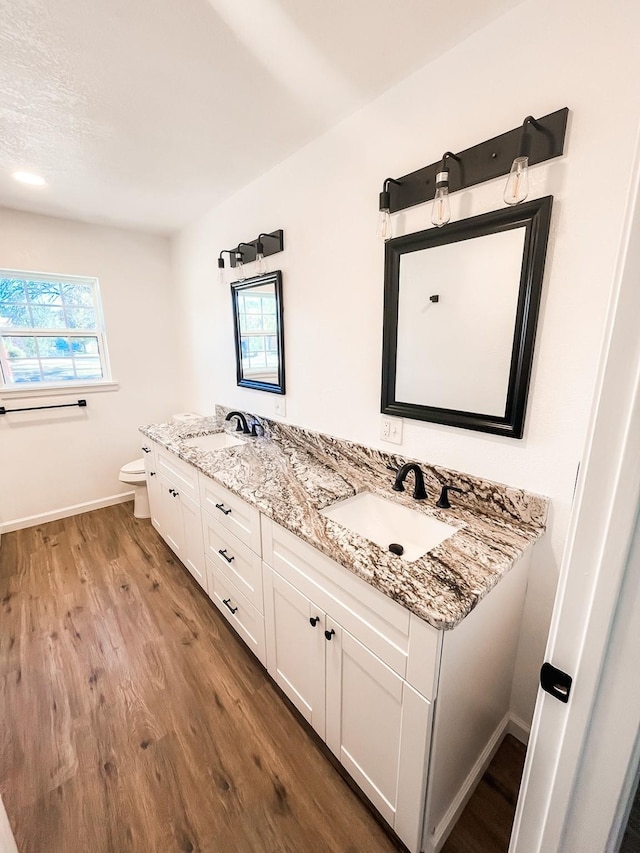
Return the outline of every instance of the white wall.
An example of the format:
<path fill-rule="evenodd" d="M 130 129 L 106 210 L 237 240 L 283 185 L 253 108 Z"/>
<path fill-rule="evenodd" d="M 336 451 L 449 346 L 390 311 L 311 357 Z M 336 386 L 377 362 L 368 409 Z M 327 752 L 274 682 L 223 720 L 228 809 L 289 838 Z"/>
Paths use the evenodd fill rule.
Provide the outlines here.
<path fill-rule="evenodd" d="M 0 416 L 0 522 L 7 524 L 17 519 L 48 513 L 131 490 L 117 479 L 121 465 L 140 456 L 139 424 L 162 420 L 172 411 L 176 411 L 180 350 L 173 322 L 175 316 L 172 306 L 175 293 L 171 275 L 168 239 L 141 233 L 0 209 L 0 268 L 95 276 L 99 278 L 113 378 L 119 382 L 119 390 L 16 400 L 2 399 L 7 408 L 67 402 L 81 396 L 87 398 L 87 408 L 24 413 Z"/>
<path fill-rule="evenodd" d="M 406 420 L 401 453 L 548 495 L 552 502 L 549 533 L 535 551 L 514 693 L 514 709 L 522 718 L 530 718 L 565 536 L 577 466 L 580 458 L 621 223 L 622 205 L 638 116 L 640 57 L 636 42 L 640 9 L 632 0 L 608 3 L 529 0 L 394 88 L 196 222 L 175 243 L 191 368 L 188 405 L 207 412 L 217 401 L 272 416 L 274 397 L 236 387 L 229 291 L 216 283 L 217 252 L 276 228 L 285 228 L 285 252 L 274 259 L 284 274 L 287 393 L 287 421 L 393 451 L 379 440 L 379 413 L 384 247 L 374 239 L 378 196 L 384 177 L 401 175 L 439 159 L 445 150 L 461 150 L 520 124 L 526 114 L 542 115 L 567 105 L 571 111 L 564 158 L 533 168 L 531 197 L 554 194 L 554 211 L 524 437 L 521 441 Z M 455 195 L 451 204 L 454 219 L 502 207 L 502 179 Z M 430 225 L 430 204 L 396 216 L 396 233 L 419 230 Z"/>

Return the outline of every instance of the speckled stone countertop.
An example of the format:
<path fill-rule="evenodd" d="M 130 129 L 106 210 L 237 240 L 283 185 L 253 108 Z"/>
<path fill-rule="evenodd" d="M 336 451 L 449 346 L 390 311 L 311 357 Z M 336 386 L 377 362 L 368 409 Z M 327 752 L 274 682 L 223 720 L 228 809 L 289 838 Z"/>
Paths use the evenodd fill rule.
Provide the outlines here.
<path fill-rule="evenodd" d="M 453 629 L 498 582 L 545 530 L 547 498 L 421 462 L 428 498 L 421 502 L 412 499 L 412 474 L 406 492 L 393 492 L 393 471 L 409 459 L 263 418 L 248 418 L 262 427 L 263 435 L 256 437 L 237 435 L 245 440 L 244 445 L 213 451 L 204 451 L 184 444 L 187 438 L 222 431 L 233 432 L 234 426 L 224 420 L 225 408 L 217 407 L 217 416 L 179 425 L 163 424 L 140 427 L 141 432 L 199 470 L 438 629 Z M 460 528 L 457 532 L 422 557 L 411 563 L 319 514 L 325 507 L 366 490 Z M 464 496 L 453 492 L 449 511 L 435 507 L 443 483 L 450 483 L 465 490 Z"/>

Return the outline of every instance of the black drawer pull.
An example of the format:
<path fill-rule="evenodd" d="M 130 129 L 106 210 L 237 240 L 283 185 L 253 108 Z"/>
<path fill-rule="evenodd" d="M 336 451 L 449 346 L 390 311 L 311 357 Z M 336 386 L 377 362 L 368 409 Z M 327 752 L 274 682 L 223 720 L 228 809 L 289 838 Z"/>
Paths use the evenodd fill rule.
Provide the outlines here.
<path fill-rule="evenodd" d="M 320 620 L 320 617 L 311 617 L 310 616 L 309 621 L 312 627 L 316 627 L 316 626 Z"/>
<path fill-rule="evenodd" d="M 232 614 L 235 614 L 238 609 L 238 607 L 233 608 L 230 603 L 231 599 L 227 599 L 223 600 L 223 604 L 225 604 Z"/>
<path fill-rule="evenodd" d="M 152 476 L 156 476 L 156 472 L 149 472 L 149 474 L 152 478 Z"/>
<path fill-rule="evenodd" d="M 150 453 L 151 451 L 152 450 L 148 447 L 144 446 L 143 445 L 142 450 L 145 453 Z"/>
<path fill-rule="evenodd" d="M 230 509 L 225 509 L 223 503 L 222 503 L 214 505 L 220 510 L 220 511 L 226 515 L 230 514 L 233 511 Z"/>
<path fill-rule="evenodd" d="M 219 549 L 218 552 L 227 562 L 227 563 L 231 563 L 235 558 L 234 556 L 228 557 L 226 549 Z"/>
<path fill-rule="evenodd" d="M 335 630 L 331 628 L 330 632 L 329 630 L 325 630 L 324 633 L 326 640 L 330 641 L 335 634 Z"/>

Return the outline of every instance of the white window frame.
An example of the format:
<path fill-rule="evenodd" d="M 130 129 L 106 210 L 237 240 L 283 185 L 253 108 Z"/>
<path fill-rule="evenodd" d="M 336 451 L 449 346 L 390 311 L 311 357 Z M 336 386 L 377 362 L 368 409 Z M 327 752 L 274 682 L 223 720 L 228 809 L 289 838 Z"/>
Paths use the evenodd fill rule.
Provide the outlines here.
<path fill-rule="evenodd" d="M 53 393 L 75 393 L 79 391 L 104 390 L 113 390 L 118 387 L 112 378 L 99 282 L 97 277 L 45 273 L 3 268 L 0 272 L 0 277 L 22 279 L 26 281 L 75 284 L 89 286 L 92 292 L 96 323 L 95 328 L 85 329 L 57 329 L 26 327 L 0 327 L 0 393 L 2 397 L 13 396 L 27 397 Z M 2 335 L 8 335 L 12 337 L 42 337 L 59 336 L 78 337 L 89 336 L 97 338 L 102 378 L 94 380 L 72 379 L 55 382 L 9 382 L 9 360 L 2 341 Z"/>

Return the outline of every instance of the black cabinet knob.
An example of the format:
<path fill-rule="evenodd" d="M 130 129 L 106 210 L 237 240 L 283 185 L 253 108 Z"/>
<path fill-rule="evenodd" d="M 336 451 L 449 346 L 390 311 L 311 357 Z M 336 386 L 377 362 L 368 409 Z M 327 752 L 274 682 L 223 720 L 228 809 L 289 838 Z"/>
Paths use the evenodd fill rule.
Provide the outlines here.
<path fill-rule="evenodd" d="M 148 447 L 144 446 L 143 445 L 142 450 L 145 453 L 150 453 L 151 451 L 152 450 Z"/>
<path fill-rule="evenodd" d="M 149 472 L 150 477 L 155 476 L 156 476 L 156 472 Z"/>
<path fill-rule="evenodd" d="M 309 621 L 312 627 L 315 627 L 318 623 L 320 621 L 320 617 L 311 617 L 310 616 Z"/>
<path fill-rule="evenodd" d="M 325 630 L 324 633 L 326 640 L 330 641 L 335 634 L 335 629 L 330 629 L 332 630 Z"/>

